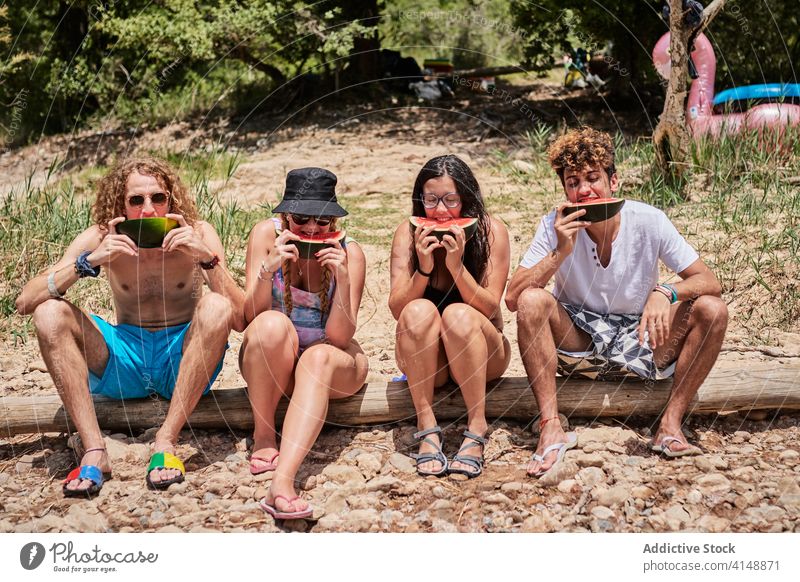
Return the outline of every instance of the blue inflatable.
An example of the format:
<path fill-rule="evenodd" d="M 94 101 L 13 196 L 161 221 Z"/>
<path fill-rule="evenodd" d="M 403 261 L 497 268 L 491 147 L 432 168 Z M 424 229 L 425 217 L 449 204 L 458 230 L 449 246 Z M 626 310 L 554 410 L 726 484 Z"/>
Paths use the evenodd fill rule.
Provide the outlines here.
<path fill-rule="evenodd" d="M 769 84 L 753 85 L 737 87 L 725 90 L 717 94 L 714 99 L 713 104 L 715 107 L 728 102 L 754 100 L 775 102 L 785 100 L 791 100 L 791 98 L 800 98 L 800 84 L 789 84 L 773 83 Z"/>

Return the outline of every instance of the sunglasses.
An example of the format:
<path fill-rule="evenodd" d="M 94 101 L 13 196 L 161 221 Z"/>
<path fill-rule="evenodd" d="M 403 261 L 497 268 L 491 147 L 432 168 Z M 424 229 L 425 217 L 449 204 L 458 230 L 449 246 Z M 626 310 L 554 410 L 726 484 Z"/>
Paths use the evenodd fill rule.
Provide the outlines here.
<path fill-rule="evenodd" d="M 441 200 L 447 208 L 456 208 L 461 202 L 461 198 L 459 194 L 455 193 L 451 193 L 440 197 L 433 194 L 426 194 L 422 196 L 422 201 L 424 208 L 433 209 L 437 207 Z"/>
<path fill-rule="evenodd" d="M 127 199 L 128 204 L 133 207 L 140 207 L 144 205 L 146 197 L 147 199 L 148 197 L 153 205 L 162 205 L 166 204 L 169 198 L 168 194 L 162 192 L 158 192 L 148 196 L 138 195 L 134 195 Z"/>
<path fill-rule="evenodd" d="M 314 220 L 317 225 L 322 227 L 327 226 L 333 221 L 333 217 L 327 216 L 314 216 L 294 214 L 289 214 L 293 222 L 298 225 L 303 225 L 307 224 L 310 220 Z"/>

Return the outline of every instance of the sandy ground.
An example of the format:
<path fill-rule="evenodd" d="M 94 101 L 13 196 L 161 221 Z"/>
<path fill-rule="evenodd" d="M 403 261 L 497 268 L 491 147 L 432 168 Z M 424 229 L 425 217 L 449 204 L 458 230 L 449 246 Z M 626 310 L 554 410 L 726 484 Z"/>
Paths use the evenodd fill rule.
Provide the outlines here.
<path fill-rule="evenodd" d="M 315 509 L 314 520 L 276 524 L 257 507 L 272 474 L 252 477 L 246 468 L 247 435 L 240 431 L 185 431 L 179 452 L 189 471 L 186 482 L 163 493 L 148 492 L 143 483 L 152 430 L 136 435 L 108 434 L 107 443 L 114 465 L 114 475 L 96 501 L 68 500 L 61 495 L 60 481 L 77 461 L 63 434 L 20 435 L 0 440 L 0 531 L 274 531 L 278 529 L 335 531 L 797 531 L 800 508 L 800 415 L 785 413 L 746 417 L 729 413 L 689 419 L 686 432 L 706 451 L 705 456 L 668 461 L 651 454 L 646 445 L 653 419 L 629 419 L 624 422 L 568 419 L 581 444 L 559 469 L 538 482 L 524 477 L 524 465 L 536 442 L 530 426 L 500 420 L 493 422 L 485 475 L 469 481 L 417 477 L 408 454 L 414 451 L 411 424 L 325 429 L 298 478 Z M 494 166 L 497 153 L 523 160 L 527 150 L 502 131 L 481 132 L 480 112 L 467 105 L 454 111 L 375 112 L 262 131 L 247 126 L 234 133 L 175 125 L 126 141 L 141 149 L 211 147 L 212 141 L 226 139 L 229 147 L 248 154 L 223 194 L 246 205 L 277 201 L 288 168 L 322 164 L 338 174 L 341 201 L 352 213 L 373 212 L 382 216 L 373 229 L 350 233 L 361 238 L 369 263 L 357 335 L 371 362 L 369 381 L 387 380 L 398 374 L 394 358 L 394 321 L 387 307 L 389 247 L 393 231 L 410 209 L 410 190 L 419 167 L 432 156 L 455 151 L 474 168 L 490 209 L 496 200 L 516 200 L 517 205 L 497 207 L 511 234 L 513 266 L 529 242 L 539 217 L 558 200 L 557 184 L 551 176 L 537 188 L 554 194 L 527 200 L 525 190 Z M 45 167 L 59 151 L 67 151 L 65 172 L 106 160 L 128 134 L 114 136 L 86 135 L 70 144 L 66 138 L 54 138 L 0 159 L 6 189 L 21 182 L 34 165 Z M 55 392 L 32 336 L 23 342 L 9 337 L 0 360 L 0 397 Z M 800 334 L 775 331 L 773 346 L 747 345 L 748 329 L 732 327 L 718 366 L 746 369 L 750 362 L 768 360 L 778 365 L 799 365 Z M 236 362 L 242 335 L 234 333 L 217 390 L 244 386 Z M 504 309 L 505 331 L 514 348 L 508 376 L 524 376 L 517 348 L 514 316 Z M 464 426 L 456 422 L 445 427 L 448 452 L 452 454 Z M 507 128 L 521 120 L 509 106 L 498 113 Z M 467 122 L 449 125 L 454 115 Z"/>

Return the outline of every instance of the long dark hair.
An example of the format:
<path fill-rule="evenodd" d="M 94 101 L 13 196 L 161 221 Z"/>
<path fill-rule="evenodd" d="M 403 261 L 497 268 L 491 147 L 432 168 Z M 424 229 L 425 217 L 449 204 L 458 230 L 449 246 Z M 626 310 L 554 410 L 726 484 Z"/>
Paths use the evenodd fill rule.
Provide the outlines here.
<path fill-rule="evenodd" d="M 466 244 L 463 262 L 469 272 L 481 286 L 487 269 L 490 250 L 489 234 L 490 230 L 490 220 L 485 208 L 479 185 L 473 173 L 467 164 L 456 155 L 445 155 L 430 159 L 422 168 L 416 178 L 412 196 L 412 216 L 426 217 L 422 200 L 424 184 L 431 179 L 447 176 L 453 180 L 462 203 L 461 217 L 479 218 L 476 232 Z M 412 240 L 412 271 L 418 268 L 418 260 Z"/>

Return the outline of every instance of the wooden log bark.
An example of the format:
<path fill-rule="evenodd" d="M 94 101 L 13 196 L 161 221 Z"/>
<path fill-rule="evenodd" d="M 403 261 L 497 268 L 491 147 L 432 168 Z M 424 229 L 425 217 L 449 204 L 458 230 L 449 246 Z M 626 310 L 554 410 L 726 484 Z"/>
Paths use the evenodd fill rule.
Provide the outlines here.
<path fill-rule="evenodd" d="M 697 414 L 739 410 L 780 409 L 800 410 L 800 364 L 749 364 L 746 369 L 714 368 L 691 404 L 689 412 Z M 623 417 L 633 415 L 657 416 L 664 408 L 670 393 L 671 381 L 650 383 L 637 381 L 601 382 L 558 378 L 559 411 L 570 417 Z M 414 422 L 414 408 L 405 382 L 377 382 L 368 384 L 351 398 L 331 402 L 327 420 L 330 426 L 348 426 L 397 422 Z M 54 395 L 0 398 L 0 436 L 10 436 L 15 434 L 74 430 L 58 396 Z M 197 429 L 220 428 L 250 430 L 253 425 L 250 405 L 245 389 L 213 390 L 202 399 L 190 419 L 190 426 Z M 100 426 L 104 429 L 133 432 L 161 425 L 170 402 L 158 399 L 121 401 L 95 397 L 95 407 Z M 487 417 L 494 419 L 532 420 L 538 411 L 526 378 L 504 378 L 487 385 Z M 465 408 L 457 388 L 450 385 L 436 391 L 435 409 L 439 420 L 465 419 Z M 285 402 L 281 402 L 278 414 L 279 424 L 285 411 Z"/>

